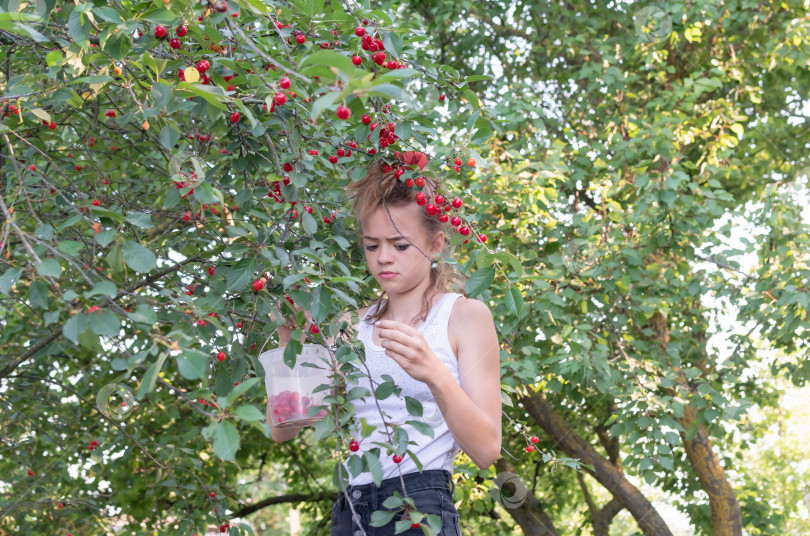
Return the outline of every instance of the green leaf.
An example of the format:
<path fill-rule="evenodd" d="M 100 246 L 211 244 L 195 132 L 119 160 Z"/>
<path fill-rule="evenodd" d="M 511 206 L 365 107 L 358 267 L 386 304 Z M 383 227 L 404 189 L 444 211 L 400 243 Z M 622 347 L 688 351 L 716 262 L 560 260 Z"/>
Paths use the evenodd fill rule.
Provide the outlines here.
<path fill-rule="evenodd" d="M 317 224 L 314 218 L 307 212 L 303 210 L 302 217 L 302 223 L 305 231 L 307 235 L 311 236 L 317 232 Z"/>
<path fill-rule="evenodd" d="M 197 349 L 187 349 L 177 356 L 177 365 L 180 373 L 186 380 L 196 380 L 204 377 L 208 371 L 209 363 L 207 354 Z"/>
<path fill-rule="evenodd" d="M 167 125 L 161 129 L 159 137 L 160 142 L 163 147 L 168 150 L 173 150 L 180 138 L 180 133 L 175 129 L 171 126 Z"/>
<path fill-rule="evenodd" d="M 93 75 L 91 76 L 86 76 L 77 78 L 68 83 L 68 85 L 73 84 L 100 84 L 112 81 L 115 79 L 111 76 L 105 75 Z"/>
<path fill-rule="evenodd" d="M 466 292 L 468 297 L 472 298 L 484 292 L 493 282 L 495 274 L 495 269 L 491 265 L 475 271 L 472 276 L 466 281 Z"/>
<path fill-rule="evenodd" d="M 354 74 L 357 70 L 348 57 L 333 50 L 325 50 L 321 49 L 303 59 L 299 64 L 299 68 L 312 64 L 319 65 L 325 65 L 337 68 L 347 74 Z"/>
<path fill-rule="evenodd" d="M 69 240 L 65 240 L 58 243 L 56 249 L 62 253 L 67 255 L 74 256 L 84 249 L 84 245 L 81 242 Z"/>
<path fill-rule="evenodd" d="M 124 259 L 127 265 L 137 272 L 142 273 L 146 273 L 153 269 L 156 265 L 157 260 L 153 252 L 139 243 L 129 240 L 123 244 L 123 253 Z"/>
<path fill-rule="evenodd" d="M 220 190 L 215 188 L 210 184 L 205 183 L 195 186 L 193 197 L 201 203 L 209 204 L 220 203 L 224 204 L 224 197 Z"/>
<path fill-rule="evenodd" d="M 155 324 L 156 320 L 156 315 L 154 310 L 149 306 L 145 304 L 139 304 L 134 311 L 132 311 L 128 314 L 128 318 L 134 322 L 151 326 Z"/>
<path fill-rule="evenodd" d="M 161 8 L 152 11 L 142 16 L 143 19 L 161 25 L 172 25 L 179 21 L 179 18 L 172 12 L 166 9 Z"/>
<path fill-rule="evenodd" d="M 382 41 L 386 52 L 390 52 L 395 58 L 399 58 L 401 55 L 402 46 L 402 42 L 398 35 L 392 32 L 386 32 L 383 34 Z"/>
<path fill-rule="evenodd" d="M 22 269 L 7 269 L 0 278 L 0 291 L 3 295 L 7 295 L 9 291 L 19 279 L 23 271 Z"/>
<path fill-rule="evenodd" d="M 151 215 L 146 213 L 140 212 L 134 212 L 127 215 L 126 220 L 136 226 L 145 229 L 152 228 L 154 225 L 151 218 Z"/>
<path fill-rule="evenodd" d="M 381 463 L 378 457 L 372 451 L 366 451 L 363 455 L 366 469 L 371 472 L 375 485 L 380 486 L 383 475 L 383 471 Z"/>
<path fill-rule="evenodd" d="M 256 262 L 254 258 L 250 257 L 239 261 L 232 267 L 225 269 L 226 290 L 231 290 L 244 289 L 253 279 L 254 274 L 256 270 Z"/>
<path fill-rule="evenodd" d="M 135 396 L 137 400 L 141 400 L 153 390 L 160 371 L 162 368 L 164 362 L 170 353 L 167 352 L 161 353 L 156 362 L 149 367 L 143 377 L 136 392 Z"/>
<path fill-rule="evenodd" d="M 112 282 L 108 281 L 101 281 L 96 283 L 92 289 L 84 293 L 84 298 L 90 298 L 97 295 L 105 295 L 111 298 L 115 298 L 117 294 L 117 289 L 116 285 Z"/>
<path fill-rule="evenodd" d="M 54 258 L 48 258 L 36 265 L 36 270 L 38 274 L 42 276 L 59 277 L 61 274 L 62 268 L 59 262 Z"/>
<path fill-rule="evenodd" d="M 396 389 L 396 385 L 391 381 L 387 381 L 378 385 L 377 389 L 375 391 L 375 397 L 382 401 L 392 395 Z"/>
<path fill-rule="evenodd" d="M 86 331 L 89 326 L 87 317 L 88 316 L 82 313 L 77 313 L 79 314 L 72 315 L 65 323 L 63 327 L 63 335 L 75 345 L 79 345 L 79 336 Z"/>
<path fill-rule="evenodd" d="M 370 526 L 377 527 L 381 527 L 386 525 L 393 519 L 396 514 L 396 510 L 375 510 L 372 514 L 370 524 Z M 386 501 L 395 498 L 393 497 L 389 497 Z"/>
<path fill-rule="evenodd" d="M 329 92 L 315 100 L 312 106 L 311 113 L 311 118 L 316 121 L 320 115 L 324 110 L 330 106 L 337 100 L 341 93 L 342 92 Z"/>
<path fill-rule="evenodd" d="M 255 386 L 260 380 L 258 377 L 252 377 L 245 381 L 241 382 L 231 390 L 225 398 L 220 400 L 220 406 L 224 409 L 226 408 L 241 395 Z"/>
<path fill-rule="evenodd" d="M 409 396 L 405 396 L 406 408 L 410 415 L 418 416 L 422 416 L 423 412 L 423 406 L 419 400 Z"/>
<path fill-rule="evenodd" d="M 320 325 L 327 316 L 331 310 L 332 294 L 328 288 L 321 286 L 312 289 L 313 301 L 310 311 L 314 322 L 319 325 Z"/>
<path fill-rule="evenodd" d="M 238 431 L 235 425 L 229 421 L 221 421 L 216 426 L 213 433 L 214 437 L 213 442 L 213 447 L 215 452 L 220 459 L 224 461 L 233 461 L 240 446 L 240 439 Z"/>
<path fill-rule="evenodd" d="M 107 229 L 95 234 L 95 240 L 100 246 L 105 247 L 112 242 L 115 238 L 117 234 L 116 229 Z"/>
<path fill-rule="evenodd" d="M 90 326 L 97 335 L 118 336 L 120 332 L 121 324 L 120 320 L 112 311 L 105 309 L 98 313 L 90 313 L 91 319 Z"/>
<path fill-rule="evenodd" d="M 38 238 L 42 240 L 51 240 L 54 235 L 54 228 L 49 224 L 43 224 L 35 230 L 34 234 Z"/>
<path fill-rule="evenodd" d="M 250 422 L 261 421 L 266 415 L 253 405 L 248 404 L 237 407 L 233 411 L 234 415 L 245 421 Z"/>
<path fill-rule="evenodd" d="M 202 98 L 210 104 L 223 111 L 228 110 L 227 106 L 224 102 L 230 100 L 227 96 L 222 88 L 218 86 L 199 86 L 184 81 L 179 83 L 174 91 L 180 93 L 180 98 L 187 98 L 189 94 Z"/>
<path fill-rule="evenodd" d="M 71 37 L 76 43 L 78 45 L 83 48 L 87 45 L 90 33 L 91 26 L 85 14 L 75 9 L 70 14 L 68 20 L 68 31 Z"/>
<path fill-rule="evenodd" d="M 519 289 L 515 286 L 510 286 L 506 294 L 505 298 L 505 302 L 508 308 L 515 314 L 519 316 L 522 312 L 524 301 L 521 293 Z"/>

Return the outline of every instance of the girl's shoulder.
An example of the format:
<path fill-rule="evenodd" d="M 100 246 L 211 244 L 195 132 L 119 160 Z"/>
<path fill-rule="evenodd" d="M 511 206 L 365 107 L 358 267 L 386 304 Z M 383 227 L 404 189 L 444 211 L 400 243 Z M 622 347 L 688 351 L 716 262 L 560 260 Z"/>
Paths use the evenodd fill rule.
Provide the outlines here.
<path fill-rule="evenodd" d="M 451 309 L 448 328 L 456 334 L 469 331 L 474 331 L 494 322 L 491 311 L 487 305 L 479 300 L 461 295 L 455 301 Z"/>

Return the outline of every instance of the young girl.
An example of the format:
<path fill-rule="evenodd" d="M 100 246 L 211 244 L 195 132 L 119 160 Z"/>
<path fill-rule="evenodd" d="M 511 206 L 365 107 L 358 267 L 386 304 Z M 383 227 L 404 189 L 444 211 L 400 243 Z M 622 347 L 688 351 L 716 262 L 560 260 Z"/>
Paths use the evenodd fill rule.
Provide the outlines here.
<path fill-rule="evenodd" d="M 348 186 L 360 239 L 364 247 L 367 266 L 381 289 L 381 297 L 373 304 L 358 311 L 359 322 L 355 327 L 365 349 L 365 366 L 359 370 L 370 373 L 372 384 L 366 376 L 355 382 L 347 381 L 347 388 L 364 385 L 373 394 L 387 373 L 402 392 L 377 401 L 373 395 L 352 401 L 355 407 L 355 425 L 363 418 L 376 429 L 369 438 L 355 434 L 355 456 L 378 448 L 384 480 L 376 487 L 370 472 L 352 475 L 344 463 L 350 484 L 345 493 L 341 490 L 332 510 L 331 535 L 338 536 L 366 535 L 393 535 L 395 522 L 404 517 L 400 511 L 385 527 L 370 527 L 371 516 L 394 491 L 412 498 L 419 513 L 438 515 L 443 523 L 440 535 L 460 535 L 458 513 L 454 505 L 453 460 L 461 448 L 481 470 L 490 467 L 501 454 L 501 403 L 499 346 L 492 315 L 485 303 L 448 292 L 449 276 L 446 265 L 440 262 L 448 226 L 415 202 L 418 189 L 406 186 L 389 167 L 377 162 L 371 166 L 365 178 Z M 412 444 L 408 448 L 422 464 L 421 473 L 407 452 L 402 458 L 372 443 L 376 441 L 388 444 L 396 426 L 404 427 Z M 415 152 L 395 155 L 403 162 L 423 169 L 427 162 L 426 154 Z M 302 427 L 272 428 L 272 439 L 283 442 L 296 436 Z M 405 395 L 422 403 L 423 417 L 410 416 L 405 404 Z M 418 419 L 432 427 L 433 438 L 404 422 Z M 289 341 L 292 325 L 280 327 L 280 347 Z M 422 191 L 430 202 L 435 192 L 427 180 Z M 417 523 L 401 534 L 423 534 Z"/>

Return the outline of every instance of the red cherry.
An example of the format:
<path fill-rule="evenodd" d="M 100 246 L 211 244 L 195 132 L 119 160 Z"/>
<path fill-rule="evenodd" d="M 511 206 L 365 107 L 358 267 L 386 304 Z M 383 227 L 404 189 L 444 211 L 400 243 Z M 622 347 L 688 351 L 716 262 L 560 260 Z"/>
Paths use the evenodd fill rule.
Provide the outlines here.
<path fill-rule="evenodd" d="M 359 36 L 357 37 L 362 37 L 366 32 L 365 33 L 365 28 L 361 27 L 356 27 L 355 31 L 355 35 Z"/>
<path fill-rule="evenodd" d="M 210 62 L 207 60 L 200 60 L 196 65 L 197 70 L 201 73 L 203 73 L 210 69 Z"/>
<path fill-rule="evenodd" d="M 375 148 L 371 148 L 367 151 L 369 155 L 373 155 L 377 152 Z"/>
<path fill-rule="evenodd" d="M 240 118 L 241 117 L 239 112 L 233 112 L 230 116 L 230 121 L 233 123 L 235 123 L 239 122 Z"/>
<path fill-rule="evenodd" d="M 34 472 L 33 470 L 29 470 L 28 472 L 28 476 L 34 476 Z"/>
<path fill-rule="evenodd" d="M 352 57 L 351 60 L 354 65 L 359 66 L 362 62 L 362 57 L 356 55 Z"/>
<path fill-rule="evenodd" d="M 314 149 L 309 151 L 309 155 L 310 155 L 314 156 L 319 155 L 319 151 Z"/>
<path fill-rule="evenodd" d="M 445 214 L 440 214 L 438 218 L 438 220 L 442 223 L 446 223 L 448 220 L 448 216 Z"/>
<path fill-rule="evenodd" d="M 425 182 L 425 178 L 423 177 L 417 177 L 414 182 L 416 186 L 420 188 L 424 187 Z"/>
<path fill-rule="evenodd" d="M 413 179 L 409 178 L 405 180 L 405 183 L 406 187 L 411 188 L 413 187 L 415 183 Z"/>
<path fill-rule="evenodd" d="M 346 155 L 345 150 L 341 148 L 336 150 L 336 154 L 338 157 L 342 157 Z"/>
<path fill-rule="evenodd" d="M 284 89 L 288 89 L 291 85 L 291 81 L 287 76 L 280 78 L 279 83 L 280 87 Z"/>
<path fill-rule="evenodd" d="M 243 323 L 241 322 L 237 322 L 236 327 L 239 329 L 241 329 L 243 325 Z"/>
<path fill-rule="evenodd" d="M 445 197 L 442 195 L 441 194 L 437 194 L 435 197 L 435 200 L 438 205 L 443 205 L 445 201 Z"/>
<path fill-rule="evenodd" d="M 179 39 L 175 38 L 174 38 L 170 40 L 169 44 L 172 49 L 177 49 L 181 48 L 181 43 Z"/>
<path fill-rule="evenodd" d="M 440 94 L 439 97 L 439 101 L 442 102 L 445 100 L 445 96 L 444 94 Z"/>
<path fill-rule="evenodd" d="M 420 527 L 421 525 L 422 524 L 418 523 L 415 522 L 411 524 L 411 528 L 413 528 L 415 529 Z"/>
<path fill-rule="evenodd" d="M 537 442 L 538 444 L 539 438 L 536 436 L 532 436 L 530 439 L 531 442 L 536 444 Z"/>
<path fill-rule="evenodd" d="M 459 232 L 461 235 L 466 236 L 470 234 L 470 229 L 466 226 L 462 226 L 459 230 Z"/>
<path fill-rule="evenodd" d="M 353 440 L 349 443 L 349 447 L 350 451 L 355 452 L 359 450 L 359 444 L 357 441 Z"/>
<path fill-rule="evenodd" d="M 214 497 L 216 496 L 216 492 L 212 491 L 210 492 L 209 493 L 209 497 L 213 498 Z"/>
<path fill-rule="evenodd" d="M 287 96 L 284 92 L 279 92 L 275 95 L 274 100 L 276 104 L 281 105 L 285 104 L 287 101 Z"/>
<path fill-rule="evenodd" d="M 216 355 L 217 360 L 221 362 L 225 360 L 226 359 L 226 355 L 225 353 L 220 351 Z"/>
<path fill-rule="evenodd" d="M 461 199 L 459 198 L 454 198 L 452 202 L 452 206 L 457 209 L 461 207 L 462 205 L 463 204 Z"/>
<path fill-rule="evenodd" d="M 361 120 L 364 124 L 368 124 L 372 121 L 371 120 L 370 116 L 366 115 L 363 115 L 361 119 Z"/>
<path fill-rule="evenodd" d="M 476 163 L 475 159 L 471 158 L 469 158 L 467 162 L 467 166 L 470 167 L 474 167 Z"/>
<path fill-rule="evenodd" d="M 292 165 L 288 162 L 284 164 L 283 168 L 285 172 L 289 172 L 293 171 L 293 169 Z"/>
<path fill-rule="evenodd" d="M 330 163 L 335 164 L 338 162 L 338 157 L 335 155 L 330 155 L 328 158 Z"/>
<path fill-rule="evenodd" d="M 212 276 L 213 276 L 215 271 L 215 266 L 214 268 L 213 266 L 208 268 L 208 274 Z"/>
<path fill-rule="evenodd" d="M 526 452 L 531 453 L 534 449 L 535 448 L 531 445 L 528 445 L 526 448 Z"/>
<path fill-rule="evenodd" d="M 51 122 L 48 124 L 48 128 L 52 130 L 56 129 L 57 127 L 56 123 L 55 122 Z"/>
<path fill-rule="evenodd" d="M 331 220 L 326 216 L 324 216 L 323 219 L 324 223 L 329 224 L 331 223 Z"/>
<path fill-rule="evenodd" d="M 298 34 L 296 37 L 296 41 L 298 44 L 302 44 L 306 42 L 306 37 L 302 34 Z"/>
<path fill-rule="evenodd" d="M 487 240 L 487 238 L 485 234 L 480 234 L 477 238 L 481 243 L 485 243 Z"/>
<path fill-rule="evenodd" d="M 310 331 L 314 334 L 318 334 L 319 333 L 319 329 L 316 324 L 312 324 L 310 327 Z"/>
<path fill-rule="evenodd" d="M 349 108 L 345 106 L 342 105 L 337 108 L 336 113 L 337 117 L 340 119 L 345 120 L 349 118 L 351 114 L 351 112 Z"/>
<path fill-rule="evenodd" d="M 393 462 L 398 464 L 402 461 L 403 457 L 395 454 L 394 454 L 392 458 Z"/>
<path fill-rule="evenodd" d="M 61 503 L 58 503 L 57 508 L 61 509 L 62 508 L 64 507 L 63 503 L 59 502 Z"/>
<path fill-rule="evenodd" d="M 457 166 L 461 166 L 462 164 L 462 160 L 460 157 L 456 157 L 454 160 L 454 164 Z"/>
<path fill-rule="evenodd" d="M 33 172 L 36 171 L 36 166 L 33 164 L 32 163 L 29 167 L 29 170 Z"/>
<path fill-rule="evenodd" d="M 80 171 L 82 170 L 82 166 L 80 165 L 76 165 L 75 167 L 76 171 Z"/>
<path fill-rule="evenodd" d="M 226 12 L 228 9 L 228 4 L 225 0 L 221 0 L 214 3 L 214 10 L 221 13 Z"/>
<path fill-rule="evenodd" d="M 264 287 L 264 282 L 260 279 L 258 279 L 253 282 L 253 290 L 256 291 L 261 291 Z"/>
<path fill-rule="evenodd" d="M 187 33 L 187 28 L 183 25 L 176 27 L 176 34 L 178 37 L 182 37 L 186 35 Z"/>
<path fill-rule="evenodd" d="M 369 24 L 369 20 L 367 18 L 363 18 L 362 20 L 362 24 L 365 26 L 367 26 Z"/>
<path fill-rule="evenodd" d="M 92 205 L 95 206 L 100 206 L 100 204 L 99 200 L 95 199 L 92 201 Z"/>
<path fill-rule="evenodd" d="M 415 195 L 417 204 L 421 206 L 426 204 L 426 197 L 424 193 L 420 192 Z"/>
<path fill-rule="evenodd" d="M 168 33 L 166 28 L 160 25 L 155 27 L 154 32 L 155 37 L 159 39 L 162 39 L 166 37 Z"/>

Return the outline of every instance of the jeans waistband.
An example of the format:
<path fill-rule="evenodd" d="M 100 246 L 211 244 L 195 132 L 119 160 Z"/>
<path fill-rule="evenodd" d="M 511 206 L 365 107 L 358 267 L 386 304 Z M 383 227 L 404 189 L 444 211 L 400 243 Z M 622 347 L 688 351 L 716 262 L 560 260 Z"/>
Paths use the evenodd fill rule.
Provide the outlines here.
<path fill-rule="evenodd" d="M 402 480 L 404 480 L 405 488 L 409 491 L 417 491 L 425 489 L 444 489 L 452 495 L 456 486 L 452 479 L 452 474 L 446 470 L 426 470 L 421 473 L 417 472 L 409 473 L 402 475 Z M 377 494 L 384 493 L 391 493 L 395 491 L 402 493 L 402 485 L 399 475 L 388 479 L 382 480 L 378 488 L 372 483 L 357 485 L 349 485 L 347 488 L 348 495 L 353 496 L 354 491 L 359 491 L 362 496 L 369 496 L 373 488 L 377 488 Z M 354 494 L 356 496 L 360 494 Z"/>

